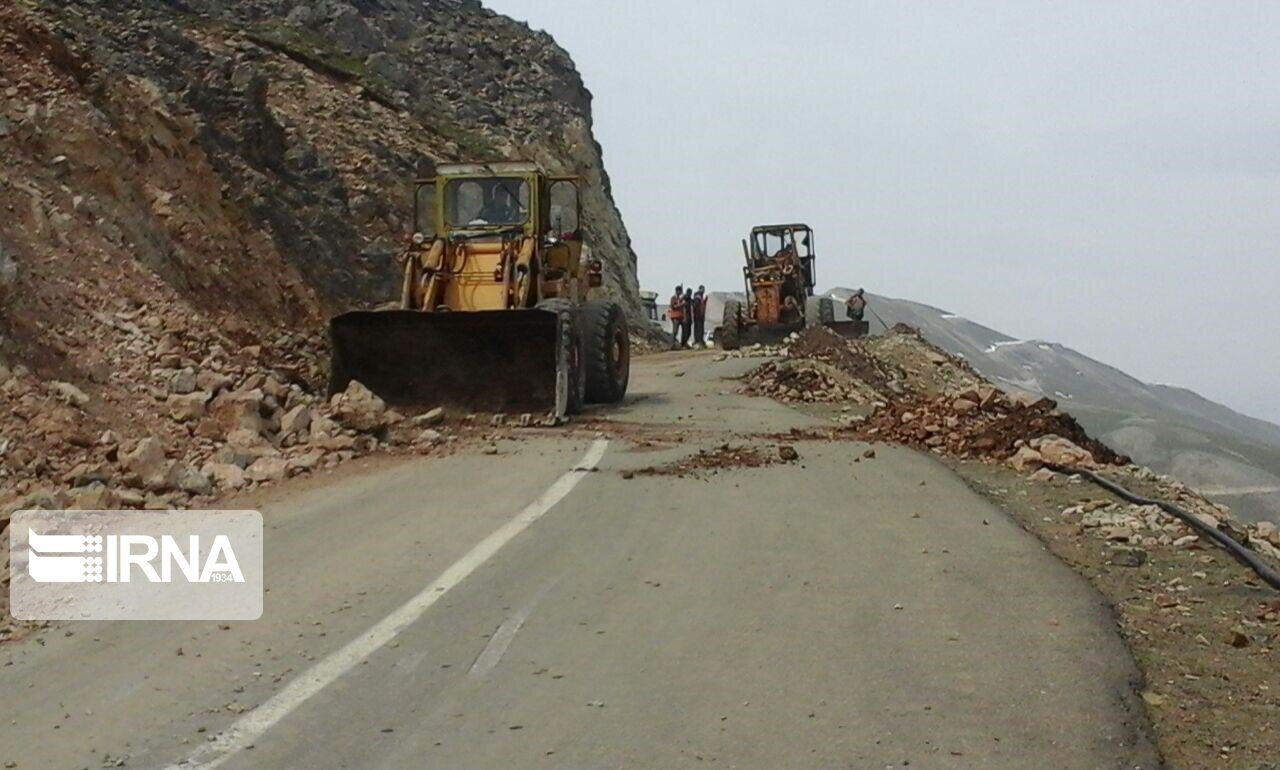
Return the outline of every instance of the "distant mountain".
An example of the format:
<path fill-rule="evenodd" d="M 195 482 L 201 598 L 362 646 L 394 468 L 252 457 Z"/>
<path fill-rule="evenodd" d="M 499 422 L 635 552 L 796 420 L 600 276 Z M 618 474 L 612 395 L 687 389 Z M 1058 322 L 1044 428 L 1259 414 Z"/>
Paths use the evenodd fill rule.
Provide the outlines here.
<path fill-rule="evenodd" d="M 868 295 L 873 333 L 902 322 L 919 329 L 928 340 L 948 351 L 963 357 L 982 374 L 1004 388 L 1048 396 L 1079 419 L 1093 435 L 1144 465 L 1174 476 L 1234 510 L 1244 519 L 1280 521 L 1280 425 L 1249 417 L 1183 388 L 1147 383 L 1060 344 L 1036 340 L 1019 340 L 941 309 L 906 300 Z M 708 300 L 708 318 L 718 325 L 725 299 L 741 296 L 716 292 Z M 852 290 L 838 287 L 828 294 L 842 301 Z"/>

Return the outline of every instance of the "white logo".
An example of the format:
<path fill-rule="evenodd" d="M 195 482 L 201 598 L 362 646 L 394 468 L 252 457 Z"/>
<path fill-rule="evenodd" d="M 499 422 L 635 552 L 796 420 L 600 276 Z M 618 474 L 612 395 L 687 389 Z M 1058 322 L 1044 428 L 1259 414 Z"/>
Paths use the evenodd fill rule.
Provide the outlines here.
<path fill-rule="evenodd" d="M 261 615 L 263 594 L 262 517 L 256 511 L 22 511 L 14 514 L 9 526 L 11 575 L 10 604 L 13 616 L 25 620 L 222 620 L 255 619 Z"/>
<path fill-rule="evenodd" d="M 135 566 L 142 578 L 154 583 L 170 583 L 176 570 L 188 582 L 245 582 L 227 535 L 216 535 L 203 563 L 199 536 L 189 536 L 185 552 L 173 536 L 123 535 L 98 535 L 42 535 L 28 529 L 29 562 L 28 570 L 33 580 L 42 583 L 126 583 L 133 579 Z M 159 572 L 153 562 L 159 556 Z M 68 556 L 69 552 L 86 556 Z"/>

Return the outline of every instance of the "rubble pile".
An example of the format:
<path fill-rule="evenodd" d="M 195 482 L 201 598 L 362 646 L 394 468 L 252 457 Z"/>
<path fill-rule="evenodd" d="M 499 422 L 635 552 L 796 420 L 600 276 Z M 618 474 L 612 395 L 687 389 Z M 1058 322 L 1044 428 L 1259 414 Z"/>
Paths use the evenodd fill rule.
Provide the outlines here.
<path fill-rule="evenodd" d="M 952 394 L 934 397 L 918 396 L 897 399 L 883 405 L 867 419 L 862 428 L 866 436 L 944 452 L 965 459 L 973 457 L 1003 461 L 1013 459 L 1018 470 L 1034 469 L 1048 463 L 1070 466 L 1095 467 L 1099 464 L 1122 465 L 1128 461 L 1088 435 L 1071 416 L 1059 411 L 1052 400 L 1010 396 L 991 385 L 982 385 Z"/>
<path fill-rule="evenodd" d="M 863 383 L 873 391 L 886 394 L 894 392 L 896 384 L 904 379 L 902 371 L 871 353 L 874 340 L 846 340 L 826 327 L 810 327 L 799 333 L 793 333 L 788 340 L 786 355 L 793 360 L 813 360 L 822 362 Z"/>
<path fill-rule="evenodd" d="M 710 449 L 700 450 L 694 454 L 671 463 L 622 473 L 624 478 L 632 478 L 636 476 L 664 476 L 693 477 L 704 475 L 713 475 L 719 471 L 737 468 L 756 468 L 782 463 L 799 461 L 799 453 L 792 445 L 786 444 L 775 446 L 770 450 L 753 446 L 725 444 Z"/>
<path fill-rule="evenodd" d="M 874 397 L 874 392 L 867 394 L 865 386 L 829 364 L 820 361 L 801 359 L 785 359 L 777 362 L 767 362 L 749 374 L 745 391 L 753 395 L 769 396 L 785 402 L 841 402 L 850 401 L 861 404 Z"/>

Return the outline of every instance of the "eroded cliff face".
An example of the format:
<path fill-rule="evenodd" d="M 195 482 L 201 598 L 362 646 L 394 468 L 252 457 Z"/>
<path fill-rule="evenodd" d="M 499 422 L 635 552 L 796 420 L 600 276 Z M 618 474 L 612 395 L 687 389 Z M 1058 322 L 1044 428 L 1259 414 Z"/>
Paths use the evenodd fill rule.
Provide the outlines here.
<path fill-rule="evenodd" d="M 244 238 L 257 239 L 300 273 L 307 286 L 329 308 L 388 299 L 398 278 L 390 257 L 406 233 L 410 180 L 430 173 L 438 161 L 519 158 L 536 160 L 553 172 L 578 174 L 586 178 L 585 218 L 589 248 L 606 264 L 606 289 L 636 311 L 635 258 L 624 226 L 610 196 L 609 181 L 591 130 L 590 97 L 568 55 L 549 36 L 486 10 L 476 2 L 385 0 L 248 0 L 81 0 L 24 0 L 20 35 L 41 40 L 37 47 L 89 116 L 103 118 L 106 126 L 80 126 L 88 141 L 133 144 L 121 149 L 145 162 L 160 149 L 149 137 L 115 135 L 112 129 L 151 113 L 180 127 L 176 145 L 208 165 L 213 190 L 180 191 L 159 180 L 141 180 L 170 204 L 200 210 L 212 205 L 235 216 Z M 175 277 L 173 237 L 141 247 L 138 257 L 167 279 Z M 42 99 L 22 88 L 5 103 L 11 120 Z M 33 160 L 48 162 L 50 153 L 70 156 L 52 135 Z M 73 160 L 68 176 L 89 181 L 93 168 L 76 168 Z"/>
<path fill-rule="evenodd" d="M 399 272 L 392 258 L 409 229 L 411 182 L 446 160 L 525 158 L 585 178 L 587 244 L 606 266 L 607 291 L 637 311 L 635 261 L 591 132 L 590 98 L 566 53 L 549 38 L 470 3 L 372 0 L 351 3 L 274 0 L 11 0 L 0 4 L 0 532 L 6 511 L 23 504 L 86 507 L 186 505 L 227 489 L 221 480 L 261 459 L 275 475 L 300 472 L 384 445 L 384 438 L 306 426 L 300 416 L 325 406 L 325 322 L 333 312 L 394 299 Z M 147 438 L 146 453 L 155 474 L 130 465 Z"/>

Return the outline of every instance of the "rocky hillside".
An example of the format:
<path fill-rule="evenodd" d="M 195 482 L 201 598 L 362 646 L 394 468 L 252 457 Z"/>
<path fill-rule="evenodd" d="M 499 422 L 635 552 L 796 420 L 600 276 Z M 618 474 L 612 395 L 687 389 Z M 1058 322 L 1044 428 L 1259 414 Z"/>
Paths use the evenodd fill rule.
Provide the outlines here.
<path fill-rule="evenodd" d="M 582 174 L 590 185 L 585 204 L 590 246 L 606 264 L 608 284 L 618 297 L 635 306 L 635 260 L 591 131 L 590 98 L 568 55 L 548 35 L 482 9 L 478 2 L 383 0 L 348 3 L 331 0 L 142 0 L 138 2 L 23 0 L 6 13 L 7 47 L 4 143 L 32 165 L 22 171 L 43 196 L 54 181 L 82 201 L 73 219 L 103 218 L 96 228 L 168 278 L 190 270 L 182 261 L 206 262 L 207 251 L 227 245 L 220 233 L 165 233 L 165 220 L 185 215 L 234 217 L 238 231 L 296 269 L 321 299 L 339 304 L 385 299 L 395 278 L 388 258 L 404 236 L 410 179 L 431 173 L 436 161 L 517 158 L 537 160 L 554 172 Z M 114 155 L 141 166 L 123 180 L 95 158 Z M 157 177 L 149 164 L 172 165 L 170 178 Z M 98 212 L 103 204 L 128 207 L 122 212 Z M 112 180 L 123 189 L 93 189 Z M 259 257 L 244 265 L 266 267 Z M 205 234 L 209 243 L 190 243 Z"/>
<path fill-rule="evenodd" d="M 14 0 L 0 4 L 0 515 L 18 501 L 85 489 L 160 507 L 219 491 L 210 473 L 189 474 L 215 457 L 244 469 L 254 456 L 301 453 L 316 436 L 290 415 L 322 395 L 325 318 L 339 310 L 388 300 L 399 277 L 392 255 L 406 235 L 411 182 L 442 161 L 523 157 L 584 178 L 588 247 L 606 264 L 606 290 L 638 311 L 635 260 L 592 134 L 590 98 L 568 55 L 551 38 L 469 2 L 449 0 L 130 0 Z M 125 467 L 147 437 L 147 457 L 166 474 L 144 474 Z M 332 432 L 320 453 L 349 452 L 347 428 Z"/>

